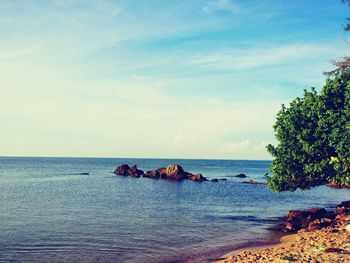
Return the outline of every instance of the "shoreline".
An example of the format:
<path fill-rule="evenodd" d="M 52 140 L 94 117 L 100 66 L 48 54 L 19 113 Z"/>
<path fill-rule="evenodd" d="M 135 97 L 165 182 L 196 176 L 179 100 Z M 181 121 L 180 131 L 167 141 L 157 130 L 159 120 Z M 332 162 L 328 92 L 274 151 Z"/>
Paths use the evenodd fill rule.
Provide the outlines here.
<path fill-rule="evenodd" d="M 302 230 L 294 234 L 287 234 L 281 237 L 280 243 L 263 246 L 248 247 L 236 250 L 226 254 L 221 257 L 214 260 L 213 263 L 225 263 L 268 262 L 334 262 L 341 263 L 350 262 L 350 232 L 345 229 L 348 222 L 343 222 L 338 225 L 317 230 L 311 231 Z"/>
<path fill-rule="evenodd" d="M 283 245 L 287 243 L 291 242 L 295 240 L 297 236 L 297 233 L 290 234 L 286 233 L 280 237 L 278 241 L 274 240 L 273 242 L 271 239 L 270 243 L 268 240 L 265 244 L 254 244 L 241 247 L 242 248 L 235 249 L 230 252 L 229 252 L 214 260 L 213 263 L 225 263 L 229 258 L 238 254 L 250 251 L 273 248 L 278 248 Z"/>
<path fill-rule="evenodd" d="M 350 262 L 350 201 L 343 201 L 332 211 L 328 211 L 324 208 L 313 208 L 305 210 L 292 210 L 287 213 L 283 229 L 287 233 L 281 236 L 279 243 L 262 246 L 252 246 L 234 250 L 212 261 L 214 263 L 218 263 L 273 262 L 307 262 L 311 263 L 326 262 L 334 262 L 341 263 Z"/>

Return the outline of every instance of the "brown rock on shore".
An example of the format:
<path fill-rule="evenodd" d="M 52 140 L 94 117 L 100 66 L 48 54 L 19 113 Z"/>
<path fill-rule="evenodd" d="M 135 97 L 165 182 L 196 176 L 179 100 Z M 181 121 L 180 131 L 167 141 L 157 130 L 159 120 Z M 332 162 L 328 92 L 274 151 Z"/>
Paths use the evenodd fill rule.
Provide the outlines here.
<path fill-rule="evenodd" d="M 299 210 L 292 210 L 288 212 L 286 216 L 287 220 L 285 224 L 290 226 L 290 228 L 301 228 L 298 233 L 291 236 L 286 236 L 282 238 L 282 243 L 277 245 L 233 252 L 215 261 L 217 263 L 238 263 L 255 262 L 259 263 L 272 262 L 288 262 L 331 263 L 350 263 L 350 201 L 340 203 L 334 211 L 328 212 L 323 208 L 314 208 L 303 211 Z"/>

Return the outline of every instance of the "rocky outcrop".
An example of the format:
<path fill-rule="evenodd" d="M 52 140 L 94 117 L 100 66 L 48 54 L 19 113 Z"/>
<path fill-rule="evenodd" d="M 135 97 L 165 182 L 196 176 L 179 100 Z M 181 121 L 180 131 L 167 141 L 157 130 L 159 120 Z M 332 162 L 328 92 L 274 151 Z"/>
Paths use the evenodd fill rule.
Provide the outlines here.
<path fill-rule="evenodd" d="M 350 201 L 346 201 L 338 205 L 335 210 L 331 211 L 327 211 L 323 208 L 314 208 L 303 211 L 301 210 L 293 210 L 289 211 L 286 215 L 286 220 L 283 224 L 282 229 L 283 232 L 294 232 L 303 229 L 307 231 L 311 231 L 320 229 L 338 224 L 342 222 L 350 222 Z"/>
<path fill-rule="evenodd" d="M 188 179 L 193 181 L 200 182 L 208 180 L 203 176 L 203 175 L 199 173 L 200 174 L 190 175 Z"/>
<path fill-rule="evenodd" d="M 114 173 L 118 175 L 127 176 L 139 177 L 142 175 L 143 177 L 155 179 L 166 179 L 179 181 L 182 180 L 191 180 L 196 182 L 200 182 L 208 180 L 201 174 L 194 174 L 187 172 L 179 165 L 175 164 L 171 164 L 166 167 L 162 167 L 155 170 L 148 171 L 145 173 L 141 170 L 137 169 L 136 165 L 130 167 L 126 164 L 123 164 L 115 169 Z"/>
<path fill-rule="evenodd" d="M 139 177 L 145 173 L 143 171 L 138 169 L 136 165 L 129 167 L 129 165 L 125 164 L 123 164 L 115 169 L 114 173 L 118 175 L 126 176 Z"/>
<path fill-rule="evenodd" d="M 143 177 L 153 178 L 154 179 L 158 179 L 160 178 L 160 174 L 158 170 L 153 170 L 155 171 L 147 171 L 144 175 L 143 173 Z"/>

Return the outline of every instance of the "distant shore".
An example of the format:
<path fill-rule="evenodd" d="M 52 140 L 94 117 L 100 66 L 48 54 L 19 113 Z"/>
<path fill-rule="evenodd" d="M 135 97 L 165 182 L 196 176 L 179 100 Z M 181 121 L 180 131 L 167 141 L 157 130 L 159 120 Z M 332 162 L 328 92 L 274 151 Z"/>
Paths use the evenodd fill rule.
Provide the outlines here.
<path fill-rule="evenodd" d="M 281 243 L 267 246 L 252 247 L 245 249 L 236 250 L 221 257 L 213 262 L 218 263 L 224 263 L 271 262 L 334 262 L 341 263 L 350 262 L 350 233 L 345 229 L 348 222 L 344 221 L 338 225 L 308 232 L 304 230 L 299 231 L 298 234 L 286 235 L 281 238 Z"/>

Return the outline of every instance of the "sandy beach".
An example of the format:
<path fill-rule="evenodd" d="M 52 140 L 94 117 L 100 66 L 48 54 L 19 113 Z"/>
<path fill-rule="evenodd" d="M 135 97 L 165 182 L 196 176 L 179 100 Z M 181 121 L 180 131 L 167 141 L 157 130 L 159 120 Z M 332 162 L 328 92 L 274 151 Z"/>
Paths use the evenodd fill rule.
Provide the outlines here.
<path fill-rule="evenodd" d="M 281 242 L 282 243 L 266 247 L 252 248 L 244 250 L 235 251 L 216 260 L 215 263 L 237 263 L 242 262 L 246 263 L 265 262 L 308 262 L 312 263 L 323 262 L 335 262 L 339 263 L 346 262 L 350 262 L 350 232 L 346 230 L 346 222 L 343 222 L 335 226 L 309 232 L 302 230 L 295 234 L 291 235 L 287 235 L 281 238 Z"/>

